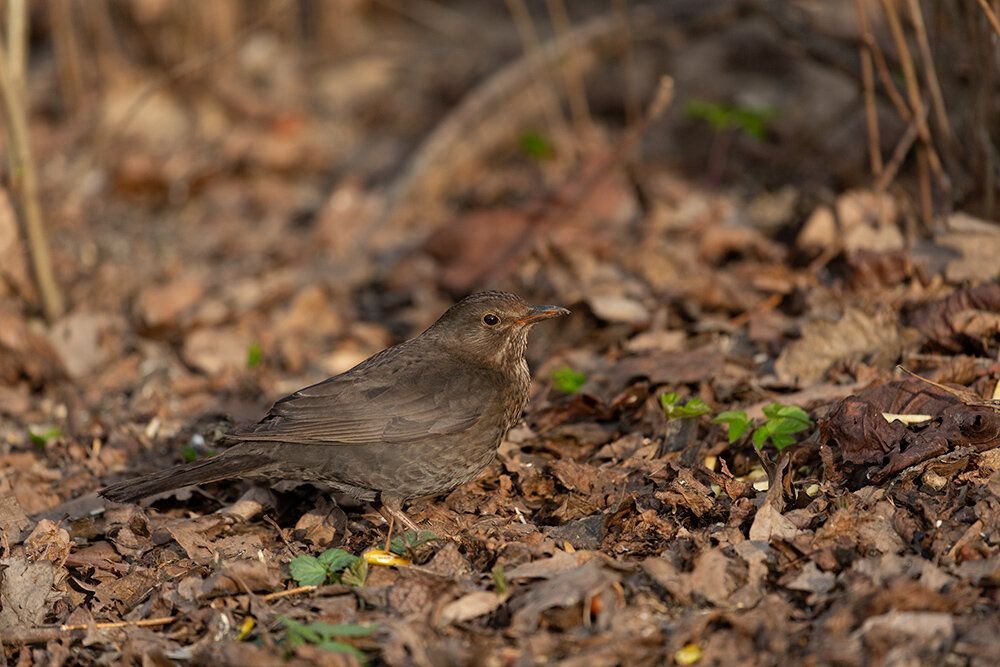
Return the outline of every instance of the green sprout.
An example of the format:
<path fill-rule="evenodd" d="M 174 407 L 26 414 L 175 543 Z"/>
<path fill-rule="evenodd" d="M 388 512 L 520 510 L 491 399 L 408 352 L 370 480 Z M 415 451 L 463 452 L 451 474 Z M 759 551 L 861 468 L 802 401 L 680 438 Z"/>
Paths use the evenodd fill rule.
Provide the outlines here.
<path fill-rule="evenodd" d="M 335 583 L 342 583 L 358 587 L 363 585 L 367 577 L 367 561 L 340 548 L 334 548 L 325 551 L 318 556 L 306 555 L 297 556 L 290 563 L 290 573 L 293 579 L 301 586 L 319 586 L 329 581 Z"/>
<path fill-rule="evenodd" d="M 552 159 L 555 155 L 555 150 L 550 140 L 536 130 L 530 130 L 521 135 L 519 142 L 520 150 L 526 155 L 533 160 L 540 161 Z"/>
<path fill-rule="evenodd" d="M 248 347 L 246 364 L 248 369 L 253 369 L 259 367 L 263 360 L 263 350 L 260 344 L 255 342 Z"/>
<path fill-rule="evenodd" d="M 29 427 L 28 434 L 31 443 L 38 447 L 44 447 L 52 440 L 58 438 L 62 435 L 61 427 L 55 426 L 49 427 Z"/>
<path fill-rule="evenodd" d="M 368 637 L 377 629 L 375 625 L 347 624 L 333 624 L 322 622 L 315 622 L 307 624 L 300 623 L 284 616 L 279 616 L 278 620 L 285 626 L 287 646 L 292 649 L 302 645 L 309 644 L 330 652 L 352 654 L 361 664 L 365 664 L 365 655 L 356 647 L 338 639 L 348 637 Z"/>
<path fill-rule="evenodd" d="M 795 443 L 795 435 L 811 428 L 813 424 L 808 415 L 803 409 L 797 406 L 773 403 L 763 408 L 765 417 L 763 422 L 753 430 L 751 439 L 757 449 L 761 449 L 769 440 L 779 451 Z M 712 422 L 727 425 L 727 435 L 730 443 L 737 442 L 753 425 L 753 421 L 744 411 L 728 411 L 718 414 Z"/>
<path fill-rule="evenodd" d="M 706 121 L 716 133 L 720 133 L 735 130 L 744 134 L 756 140 L 761 141 L 765 138 L 770 122 L 778 115 L 775 109 L 766 107 L 758 108 L 710 102 L 705 100 L 693 99 L 687 102 L 685 109 L 689 117 Z"/>
<path fill-rule="evenodd" d="M 588 376 L 584 373 L 565 366 L 553 371 L 551 376 L 555 388 L 562 393 L 571 394 L 578 392 L 586 382 Z"/>
<path fill-rule="evenodd" d="M 695 397 L 690 399 L 684 403 L 680 403 L 680 396 L 675 392 L 661 394 L 659 398 L 660 403 L 668 420 L 699 417 L 699 416 L 711 413 L 711 409 L 702 399 Z"/>

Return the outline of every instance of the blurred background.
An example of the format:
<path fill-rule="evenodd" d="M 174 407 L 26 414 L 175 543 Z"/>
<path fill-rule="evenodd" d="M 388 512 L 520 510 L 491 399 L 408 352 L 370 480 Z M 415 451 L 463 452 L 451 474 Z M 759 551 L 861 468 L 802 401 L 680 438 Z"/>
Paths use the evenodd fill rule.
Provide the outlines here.
<path fill-rule="evenodd" d="M 189 660 L 193 644 L 238 652 L 211 664 L 256 664 L 292 651 L 248 636 L 254 620 L 215 571 L 220 553 L 248 568 L 241 575 L 258 593 L 292 585 L 284 568 L 291 556 L 337 544 L 357 554 L 384 538 L 378 519 L 336 510 L 321 493 L 285 493 L 267 521 L 232 526 L 214 512 L 238 497 L 238 482 L 160 500 L 156 510 L 105 506 L 92 493 L 110 480 L 211 454 L 229 424 L 258 418 L 275 398 L 349 368 L 382 348 L 418 333 L 460 297 L 480 289 L 504 289 L 571 308 L 573 315 L 535 330 L 529 353 L 536 379 L 525 423 L 513 432 L 486 476 L 410 514 L 448 537 L 433 577 L 375 567 L 366 587 L 277 603 L 284 612 L 384 624 L 385 636 L 362 646 L 389 664 L 542 664 L 558 653 L 591 664 L 692 662 L 777 664 L 793 654 L 825 664 L 882 664 L 868 656 L 902 650 L 913 664 L 938 664 L 946 650 L 991 665 L 996 653 L 997 458 L 969 458 L 889 492 L 810 439 L 793 449 L 784 495 L 764 494 L 770 473 L 747 438 L 731 442 L 703 413 L 738 407 L 760 420 L 762 407 L 779 399 L 823 418 L 830 405 L 867 386 L 891 388 L 896 364 L 971 390 L 981 408 L 996 386 L 1000 301 L 998 0 L 0 0 L 0 548 L 0 599 L 23 601 L 0 611 L 0 624 L 78 623 L 159 617 L 166 630 L 131 628 L 125 643 L 89 641 L 81 664 L 144 654 Z M 427 611 L 468 593 L 490 602 L 429 632 Z M 17 664 L 69 661 L 66 645 L 35 635 Z M 555 569 L 524 574 L 507 606 L 503 571 L 540 562 Z M 917 461 L 907 431 L 897 439 L 893 473 Z M 844 455 L 853 466 L 886 458 L 861 446 Z M 601 553 L 585 564 L 572 549 Z M 912 609 L 917 616 L 869 616 Z"/>
<path fill-rule="evenodd" d="M 532 362 L 560 351 L 579 366 L 595 355 L 684 346 L 685 337 L 724 332 L 763 304 L 792 316 L 812 308 L 803 281 L 833 286 L 874 281 L 892 285 L 920 270 L 967 278 L 995 277 L 995 217 L 997 181 L 997 15 L 991 2 L 844 1 L 593 1 L 279 0 L 191 2 L 161 0 L 5 1 L 4 6 L 4 189 L 0 191 L 0 400 L 11 442 L 23 438 L 25 424 L 55 424 L 78 435 L 169 434 L 202 413 L 248 414 L 268 398 L 343 370 L 388 344 L 417 333 L 458 297 L 480 288 L 503 288 L 575 308 L 576 317 L 532 346 Z M 743 352 L 773 358 L 789 321 L 769 322 Z"/>

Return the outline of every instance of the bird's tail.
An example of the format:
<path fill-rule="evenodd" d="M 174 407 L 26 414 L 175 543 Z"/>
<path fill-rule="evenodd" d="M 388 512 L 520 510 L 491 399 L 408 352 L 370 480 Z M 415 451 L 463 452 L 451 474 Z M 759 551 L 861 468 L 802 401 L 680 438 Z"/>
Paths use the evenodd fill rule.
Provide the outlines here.
<path fill-rule="evenodd" d="M 113 484 L 101 490 L 98 494 L 117 503 L 133 502 L 145 497 L 195 484 L 207 483 L 254 473 L 269 465 L 270 461 L 259 455 L 228 455 L 223 454 L 214 457 Z"/>

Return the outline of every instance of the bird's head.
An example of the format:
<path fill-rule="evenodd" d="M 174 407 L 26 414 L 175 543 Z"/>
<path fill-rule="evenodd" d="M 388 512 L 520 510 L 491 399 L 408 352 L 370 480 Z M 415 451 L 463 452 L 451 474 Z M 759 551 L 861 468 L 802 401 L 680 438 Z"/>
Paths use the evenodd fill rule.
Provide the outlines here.
<path fill-rule="evenodd" d="M 490 365 L 501 365 L 522 359 L 527 345 L 527 335 L 533 325 L 543 320 L 569 314 L 570 310 L 557 306 L 547 305 L 531 306 L 517 295 L 496 291 L 486 291 L 470 295 L 450 308 L 425 332 L 449 348 Z"/>

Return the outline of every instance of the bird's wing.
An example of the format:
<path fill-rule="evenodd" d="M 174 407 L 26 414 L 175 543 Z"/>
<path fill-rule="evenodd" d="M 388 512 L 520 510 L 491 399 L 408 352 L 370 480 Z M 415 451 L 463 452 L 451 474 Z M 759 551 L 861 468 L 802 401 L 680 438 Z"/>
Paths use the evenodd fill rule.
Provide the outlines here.
<path fill-rule="evenodd" d="M 478 421 L 494 400 L 497 384 L 490 371 L 447 363 L 434 365 L 416 355 L 382 354 L 357 368 L 301 390 L 278 401 L 265 418 L 257 424 L 229 433 L 235 439 L 310 444 L 338 444 L 405 443 L 466 430 Z"/>

